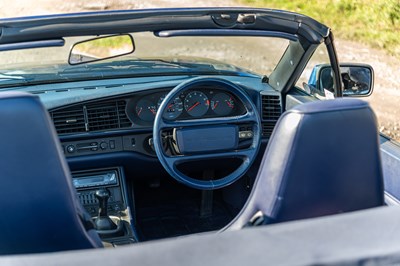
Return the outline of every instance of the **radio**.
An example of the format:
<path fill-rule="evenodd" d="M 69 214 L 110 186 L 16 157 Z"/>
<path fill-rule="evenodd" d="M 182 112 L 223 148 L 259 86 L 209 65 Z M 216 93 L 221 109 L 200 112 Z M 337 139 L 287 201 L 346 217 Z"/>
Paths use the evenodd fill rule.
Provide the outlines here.
<path fill-rule="evenodd" d="M 73 178 L 73 183 L 75 187 L 75 188 L 79 189 L 80 188 L 84 188 L 100 186 L 114 185 L 118 185 L 117 171 L 109 171 L 111 172 L 97 173 L 93 175 L 83 176 L 79 177 L 79 176 Z"/>

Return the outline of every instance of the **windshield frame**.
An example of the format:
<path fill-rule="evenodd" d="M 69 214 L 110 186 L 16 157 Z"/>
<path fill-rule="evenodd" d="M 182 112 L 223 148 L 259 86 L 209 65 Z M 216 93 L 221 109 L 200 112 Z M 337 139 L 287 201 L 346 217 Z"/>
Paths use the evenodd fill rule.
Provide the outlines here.
<path fill-rule="evenodd" d="M 307 16 L 291 12 L 268 9 L 246 8 L 179 8 L 175 9 L 132 10 L 92 12 L 16 18 L 0 19 L 1 36 L 0 41 L 0 49 L 5 44 L 30 43 L 52 39 L 63 39 L 67 37 L 87 36 L 88 31 L 93 35 L 105 35 L 126 32 L 136 32 L 147 31 L 164 34 L 178 31 L 182 32 L 199 31 L 229 32 L 229 34 L 257 34 L 257 30 L 263 34 L 275 34 L 287 39 L 298 39 L 297 43 L 303 47 L 304 53 L 299 56 L 303 59 L 307 60 L 308 49 L 314 44 L 320 45 L 330 33 L 329 28 Z M 283 91 L 285 88 L 271 84 L 276 90 Z M 285 54 L 293 50 L 289 46 Z M 24 84 L 32 84 L 29 80 Z M 279 84 L 287 84 L 287 81 Z"/>

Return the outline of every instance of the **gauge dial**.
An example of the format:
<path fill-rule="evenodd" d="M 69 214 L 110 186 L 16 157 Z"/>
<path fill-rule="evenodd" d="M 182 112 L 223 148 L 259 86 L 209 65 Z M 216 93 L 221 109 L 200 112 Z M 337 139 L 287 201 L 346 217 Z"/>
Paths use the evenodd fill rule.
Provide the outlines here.
<path fill-rule="evenodd" d="M 167 108 L 164 112 L 163 117 L 166 119 L 171 120 L 175 119 L 182 113 L 183 109 L 183 104 L 182 100 L 178 97 L 176 97 L 170 102 L 168 104 Z M 159 100 L 157 106 L 158 104 L 158 109 L 165 98 L 166 95 L 163 95 Z"/>
<path fill-rule="evenodd" d="M 211 103 L 211 108 L 217 115 L 224 116 L 229 115 L 234 110 L 235 106 L 235 101 L 233 97 L 226 93 L 218 93 L 212 98 Z"/>
<path fill-rule="evenodd" d="M 156 113 L 157 113 L 157 106 L 152 102 L 146 99 L 142 99 L 137 102 L 135 110 L 137 115 L 141 120 L 145 121 L 150 122 L 154 121 Z"/>
<path fill-rule="evenodd" d="M 208 98 L 204 93 L 197 91 L 192 91 L 185 97 L 184 101 L 184 105 L 186 112 L 190 115 L 194 117 L 200 117 L 207 113 L 210 103 Z"/>

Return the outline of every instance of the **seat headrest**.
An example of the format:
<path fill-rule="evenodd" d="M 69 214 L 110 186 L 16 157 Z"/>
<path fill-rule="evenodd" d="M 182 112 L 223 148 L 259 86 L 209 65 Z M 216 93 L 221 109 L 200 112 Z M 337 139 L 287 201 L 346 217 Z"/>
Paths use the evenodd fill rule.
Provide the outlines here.
<path fill-rule="evenodd" d="M 253 190 L 244 208 L 235 220 L 226 228 L 237 229 L 246 224 L 255 213 L 259 211 L 276 222 L 295 220 L 358 210 L 384 205 L 384 191 L 382 170 L 376 118 L 368 103 L 357 99 L 333 99 L 335 100 L 317 101 L 297 106 L 283 114 L 278 121 L 273 132 L 262 160 Z"/>
<path fill-rule="evenodd" d="M 47 111 L 41 103 L 38 97 L 23 92 L 1 92 L 0 97 L 0 176 L 1 180 L 0 207 L 1 211 L 0 222 L 0 253 L 5 254 L 31 253 L 88 248 L 99 246 L 87 233 L 77 213 L 79 208 L 69 169 L 61 150 L 61 146 Z"/>
<path fill-rule="evenodd" d="M 259 173 L 272 181 L 267 183 L 279 183 L 275 192 L 278 199 L 270 211 L 271 216 L 280 221 L 308 218 L 330 214 L 359 210 L 384 205 L 383 180 L 376 118 L 368 103 L 357 99 L 335 99 L 337 100 L 320 101 L 298 106 L 287 112 L 281 118 L 271 139 L 271 144 L 267 150 L 265 156 L 268 163 L 279 167 L 267 167 Z"/>

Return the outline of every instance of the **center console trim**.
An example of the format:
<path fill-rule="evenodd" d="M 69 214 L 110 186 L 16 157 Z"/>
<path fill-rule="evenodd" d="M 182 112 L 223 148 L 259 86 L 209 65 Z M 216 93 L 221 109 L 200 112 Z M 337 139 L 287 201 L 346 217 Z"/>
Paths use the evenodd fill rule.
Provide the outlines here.
<path fill-rule="evenodd" d="M 73 171 L 72 174 L 73 180 L 80 178 L 82 179 L 87 178 L 103 176 L 109 174 L 115 173 L 117 180 L 110 182 L 94 182 L 86 186 L 76 186 L 77 182 L 73 182 L 79 196 L 82 193 L 92 193 L 100 188 L 104 188 L 112 190 L 118 190 L 121 194 L 122 205 L 118 202 L 109 205 L 110 216 L 116 217 L 120 217 L 121 221 L 126 225 L 127 229 L 124 236 L 107 238 L 107 237 L 102 238 L 103 241 L 109 242 L 114 245 L 118 245 L 118 243 L 125 243 L 125 244 L 137 242 L 138 238 L 134 227 L 135 223 L 135 214 L 131 212 L 131 208 L 129 203 L 124 173 L 122 167 L 109 167 L 107 168 L 100 168 L 87 170 Z M 97 216 L 98 208 L 92 209 L 96 202 L 92 202 L 85 204 L 81 202 L 83 206 L 90 214 L 93 218 Z"/>

